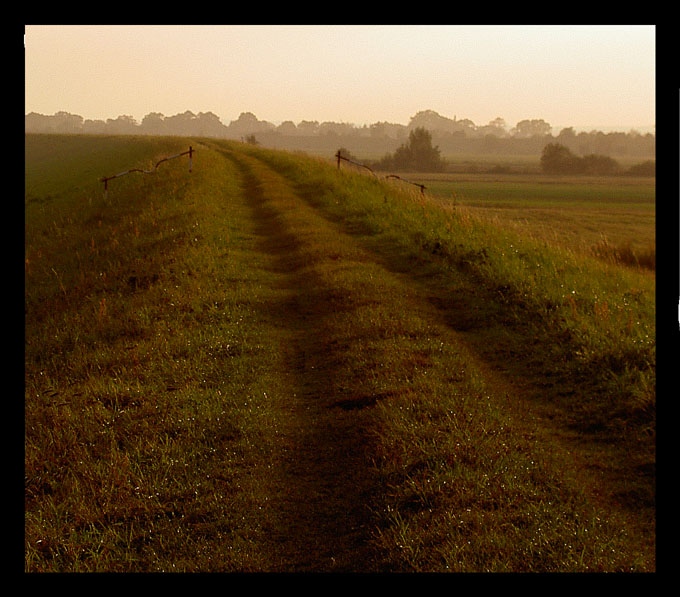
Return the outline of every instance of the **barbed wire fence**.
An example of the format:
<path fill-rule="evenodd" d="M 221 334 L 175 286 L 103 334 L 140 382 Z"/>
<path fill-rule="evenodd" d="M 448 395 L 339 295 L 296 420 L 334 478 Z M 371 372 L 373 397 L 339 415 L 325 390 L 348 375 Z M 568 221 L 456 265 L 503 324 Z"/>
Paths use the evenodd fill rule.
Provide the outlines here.
<path fill-rule="evenodd" d="M 134 172 L 139 172 L 145 174 L 150 174 L 155 173 L 159 165 L 164 162 L 186 155 L 189 155 L 189 172 L 192 173 L 193 161 L 193 154 L 197 152 L 190 145 L 188 151 L 182 152 L 171 156 L 165 157 L 160 160 L 150 169 L 146 170 L 139 168 L 133 168 L 108 177 L 101 178 L 100 180 L 104 185 L 103 197 L 107 200 L 108 194 L 108 181 L 130 174 Z"/>
<path fill-rule="evenodd" d="M 189 172 L 192 173 L 193 161 L 193 155 L 197 151 L 190 145 L 188 150 L 177 154 L 165 157 L 158 161 L 151 169 L 147 170 L 139 168 L 132 168 L 108 177 L 102 177 L 100 180 L 104 185 L 103 195 L 105 200 L 108 196 L 108 183 L 112 180 L 136 172 L 147 174 L 155 173 L 159 166 L 165 162 L 185 155 L 189 155 Z M 337 162 L 337 167 L 340 169 L 341 160 L 350 163 L 360 168 L 366 169 L 376 178 L 380 178 L 373 169 L 366 165 L 351 159 L 341 154 L 340 149 L 335 155 Z M 392 178 L 420 188 L 421 194 L 424 194 L 427 187 L 423 184 L 414 182 L 395 174 L 389 174 L 383 177 L 386 180 Z"/>
<path fill-rule="evenodd" d="M 340 169 L 341 161 L 345 161 L 359 167 L 364 168 L 371 172 L 376 178 L 380 178 L 369 166 L 360 163 L 350 159 L 345 156 L 344 157 L 341 153 L 339 149 L 335 155 L 337 162 L 337 168 Z M 389 174 L 384 177 L 384 179 L 394 178 L 415 186 L 420 187 L 421 192 L 424 196 L 426 186 L 420 183 L 413 182 L 395 174 Z"/>

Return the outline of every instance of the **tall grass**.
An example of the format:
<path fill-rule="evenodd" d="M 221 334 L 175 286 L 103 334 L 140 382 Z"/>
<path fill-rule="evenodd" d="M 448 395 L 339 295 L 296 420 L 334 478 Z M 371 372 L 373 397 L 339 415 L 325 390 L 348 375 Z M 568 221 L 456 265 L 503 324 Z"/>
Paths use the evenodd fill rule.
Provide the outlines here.
<path fill-rule="evenodd" d="M 626 265 L 656 271 L 656 246 L 649 246 L 645 249 L 635 249 L 630 241 L 617 245 L 612 244 L 607 238 L 604 238 L 590 248 L 592 254 L 604 260 L 610 261 L 616 264 Z"/>

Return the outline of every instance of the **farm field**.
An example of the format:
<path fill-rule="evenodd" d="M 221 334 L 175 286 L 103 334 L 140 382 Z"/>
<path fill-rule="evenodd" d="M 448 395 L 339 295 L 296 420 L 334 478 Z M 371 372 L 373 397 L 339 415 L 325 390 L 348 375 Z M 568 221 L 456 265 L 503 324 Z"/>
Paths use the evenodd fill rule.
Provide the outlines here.
<path fill-rule="evenodd" d="M 656 570 L 655 487 L 655 277 L 652 269 L 574 249 L 571 244 L 507 224 L 508 203 L 540 204 L 549 211 L 565 192 L 583 221 L 607 209 L 623 243 L 647 232 L 626 225 L 625 209 L 650 214 L 647 182 L 610 206 L 607 183 L 562 185 L 552 200 L 531 179 L 518 188 L 501 181 L 427 180 L 428 194 L 337 168 L 323 160 L 226 141 L 202 139 L 27 135 L 25 211 L 25 572 L 652 572 Z M 111 181 L 106 198 L 99 179 L 188 149 L 196 150 L 191 174 L 185 157 L 164 163 L 155 174 L 134 173 Z M 503 209 L 503 218 L 478 217 L 474 210 Z M 451 205 L 452 184 L 461 198 Z"/>
<path fill-rule="evenodd" d="M 654 178 L 602 177 L 527 175 L 453 174 L 427 175 L 414 173 L 403 175 L 409 180 L 426 185 L 430 194 L 452 208 L 464 209 L 471 215 L 514 229 L 520 234 L 578 252 L 654 270 L 656 261 L 656 191 Z"/>

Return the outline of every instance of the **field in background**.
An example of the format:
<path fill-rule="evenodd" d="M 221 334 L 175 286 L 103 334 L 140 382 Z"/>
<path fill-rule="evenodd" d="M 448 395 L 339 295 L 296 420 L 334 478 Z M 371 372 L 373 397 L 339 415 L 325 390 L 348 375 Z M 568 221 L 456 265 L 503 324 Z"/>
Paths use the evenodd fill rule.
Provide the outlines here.
<path fill-rule="evenodd" d="M 451 207 L 463 207 L 471 214 L 502 226 L 511 227 L 521 234 L 581 253 L 591 254 L 629 265 L 638 265 L 654 271 L 656 259 L 656 191 L 654 178 L 527 175 L 458 174 L 425 175 L 414 173 L 404 175 L 407 179 L 425 184 L 429 193 Z"/>

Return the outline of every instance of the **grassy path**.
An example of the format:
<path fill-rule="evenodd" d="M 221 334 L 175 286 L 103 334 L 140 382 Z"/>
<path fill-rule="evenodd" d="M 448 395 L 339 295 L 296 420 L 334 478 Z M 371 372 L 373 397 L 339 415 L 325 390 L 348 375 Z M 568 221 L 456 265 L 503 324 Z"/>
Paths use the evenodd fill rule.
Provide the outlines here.
<path fill-rule="evenodd" d="M 624 541 L 645 535 L 653 519 L 630 517 L 616 480 L 617 460 L 558 423 L 559 409 L 535 401 L 537 377 L 517 370 L 519 358 L 511 354 L 505 367 L 502 362 L 508 353 L 488 344 L 504 323 L 479 306 L 490 300 L 463 278 L 453 293 L 459 300 L 443 301 L 453 290 L 441 287 L 442 280 L 399 253 L 374 244 L 375 236 L 362 234 L 325 214 L 310 193 L 297 194 L 292 183 L 255 160 L 243 165 L 250 202 L 276 271 L 284 276 L 283 287 L 294 293 L 275 315 L 278 321 L 287 321 L 292 334 L 283 353 L 294 397 L 285 420 L 289 422 L 282 434 L 281 452 L 299 463 L 290 476 L 290 462 L 285 460 L 278 488 L 296 492 L 297 499 L 284 500 L 279 520 L 287 520 L 284 547 L 301 546 L 295 556 L 318 557 L 316 564 L 304 563 L 306 569 L 374 570 L 383 568 L 436 570 L 454 566 L 444 547 L 431 554 L 432 546 L 451 530 L 433 531 L 431 521 L 409 538 L 408 528 L 417 529 L 419 525 L 404 521 L 403 513 L 414 508 L 414 522 L 435 498 L 420 488 L 404 502 L 404 486 L 419 486 L 410 472 L 403 476 L 393 507 L 385 499 L 390 484 L 410 466 L 390 452 L 380 478 L 369 464 L 386 448 L 385 435 L 395 438 L 413 423 L 411 416 L 385 431 L 394 409 L 416 408 L 422 391 L 430 413 L 437 410 L 431 401 L 457 381 L 466 401 L 484 392 L 487 404 L 475 405 L 479 417 L 489 418 L 481 427 L 496 425 L 508 443 L 494 438 L 480 462 L 483 468 L 498 458 L 498 446 L 513 445 L 533 465 L 539 461 L 547 470 L 539 475 L 520 458 L 514 466 L 530 471 L 530 490 L 518 484 L 517 509 L 527 508 L 522 500 L 536 501 L 536 485 L 547 493 L 537 501 L 562 501 L 565 518 L 585 516 L 606 526 Z M 487 524 L 468 556 L 466 565 L 483 569 L 518 569 L 520 562 L 502 561 L 502 550 L 484 554 L 494 540 L 503 545 L 510 540 L 502 527 L 512 525 L 505 511 L 496 523 Z M 545 560 L 530 565 L 547 569 L 578 565 L 566 542 Z M 375 550 L 374 528 L 382 526 L 383 547 L 396 544 L 399 558 L 391 546 L 382 552 Z M 654 546 L 643 539 L 637 551 L 641 559 Z M 601 523 L 599 508 L 608 512 L 608 520 Z M 445 452 L 452 438 L 442 439 L 441 451 Z M 495 507 L 509 496 L 490 498 Z M 284 569 L 296 569 L 295 559 L 284 564 Z M 527 338 L 510 338 L 511 348 Z M 572 529 L 574 542 L 582 540 L 577 529 Z M 425 468 L 415 457 L 410 467 Z M 583 569 L 585 548 L 577 555 Z M 469 435 L 480 421 L 470 421 Z M 488 321 L 486 334 L 478 322 Z M 298 450 L 291 450 L 290 441 L 297 442 Z M 346 476 L 349 469 L 361 480 Z M 616 561 L 618 547 L 610 547 Z M 307 512 L 302 521 L 295 512 Z M 357 378 L 361 371 L 371 380 Z M 382 403 L 383 411 L 370 408 Z"/>
<path fill-rule="evenodd" d="M 267 396 L 272 424 L 269 430 L 272 457 L 253 473 L 254 482 L 260 485 L 258 492 L 268 495 L 262 539 L 267 571 L 369 571 L 376 559 L 371 550 L 371 493 L 375 488 L 367 462 L 371 459 L 366 424 L 361 416 L 335 405 L 338 399 L 333 383 L 338 374 L 332 354 L 336 339 L 326 322 L 334 310 L 352 307 L 341 285 L 329 286 L 312 264 L 313 242 L 329 242 L 310 213 L 300 213 L 300 202 L 281 180 L 258 164 L 240 155 L 236 160 L 245 181 L 245 198 L 250 208 L 260 251 L 266 256 L 270 284 L 277 289 L 277 299 L 265 306 L 272 328 L 277 330 L 277 369 L 271 373 L 278 380 Z M 331 252 L 336 249 L 335 260 L 346 250 L 331 241 Z"/>
<path fill-rule="evenodd" d="M 109 203 L 84 205 L 79 194 L 48 198 L 38 186 L 31 197 L 26 254 L 26 570 L 36 571 L 224 571 L 228 572 L 541 571 L 649 571 L 655 569 L 653 476 L 647 442 L 635 440 L 649 413 L 642 408 L 638 428 L 607 420 L 610 407 L 588 382 L 596 367 L 579 375 L 559 358 L 570 339 L 559 329 L 552 330 L 525 304 L 506 300 L 512 289 L 485 285 L 473 267 L 485 254 L 464 244 L 458 261 L 399 232 L 387 190 L 362 177 L 345 179 L 306 160 L 274 155 L 238 144 L 205 140 L 195 144 L 199 152 L 193 175 L 170 167 L 161 179 L 121 180 Z M 600 423 L 585 433 L 584 420 Z M 176 150 L 169 139 L 160 154 Z"/>

